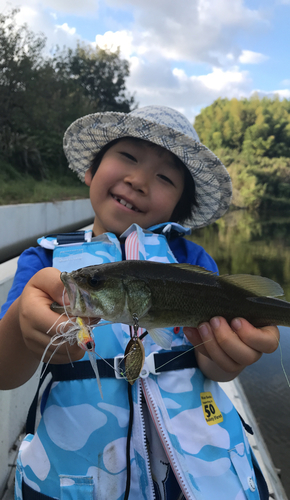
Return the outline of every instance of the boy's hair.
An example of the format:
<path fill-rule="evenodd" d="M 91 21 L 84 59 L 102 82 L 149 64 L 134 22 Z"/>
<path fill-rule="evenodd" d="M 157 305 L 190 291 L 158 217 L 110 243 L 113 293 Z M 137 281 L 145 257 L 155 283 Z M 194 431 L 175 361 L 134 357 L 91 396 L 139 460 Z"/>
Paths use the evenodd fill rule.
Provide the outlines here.
<path fill-rule="evenodd" d="M 177 222 L 182 224 L 185 220 L 190 218 L 193 216 L 194 208 L 198 206 L 195 193 L 195 184 L 191 174 L 182 161 L 175 155 L 171 153 L 176 166 L 184 172 L 184 186 L 182 194 L 170 218 L 170 222 Z M 105 153 L 114 145 L 124 139 L 129 139 L 138 142 L 143 142 L 145 140 L 129 136 L 116 139 L 108 143 L 99 151 L 95 155 L 91 163 L 91 175 L 94 176 L 100 164 Z M 152 149 L 161 147 L 149 141 L 145 141 Z"/>

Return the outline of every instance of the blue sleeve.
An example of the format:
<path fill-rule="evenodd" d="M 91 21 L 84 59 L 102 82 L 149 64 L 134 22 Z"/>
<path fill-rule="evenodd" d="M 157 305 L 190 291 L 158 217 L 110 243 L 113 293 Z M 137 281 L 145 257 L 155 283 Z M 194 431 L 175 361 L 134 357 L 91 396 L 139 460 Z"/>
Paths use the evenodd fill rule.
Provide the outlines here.
<path fill-rule="evenodd" d="M 23 252 L 19 258 L 17 270 L 14 279 L 12 286 L 8 294 L 7 301 L 3 305 L 1 309 L 0 320 L 4 315 L 12 303 L 20 296 L 22 292 L 24 287 L 34 274 L 43 268 L 52 266 L 52 252 L 41 247 L 37 247 L 35 248 L 31 247 Z"/>
<path fill-rule="evenodd" d="M 175 257 L 179 263 L 188 263 L 193 265 L 197 265 L 206 269 L 210 271 L 218 273 L 218 269 L 217 265 L 211 256 L 199 245 L 191 241 L 184 238 L 177 238 L 169 241 L 169 245 Z"/>

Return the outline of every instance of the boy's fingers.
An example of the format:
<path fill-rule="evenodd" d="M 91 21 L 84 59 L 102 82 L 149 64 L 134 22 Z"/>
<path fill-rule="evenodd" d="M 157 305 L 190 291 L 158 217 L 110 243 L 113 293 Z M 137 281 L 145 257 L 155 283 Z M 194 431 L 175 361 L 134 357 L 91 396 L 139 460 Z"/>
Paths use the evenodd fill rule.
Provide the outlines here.
<path fill-rule="evenodd" d="M 250 365 L 259 360 L 264 352 L 269 353 L 275 351 L 279 344 L 279 332 L 276 326 L 265 327 L 261 329 L 256 328 L 243 318 L 237 318 L 232 321 L 230 326 L 224 318 L 220 317 L 216 317 L 211 319 L 208 326 L 209 334 L 215 337 L 213 341 L 204 345 L 213 360 L 215 360 L 221 367 L 221 363 L 227 363 L 226 359 L 230 359 L 235 363 L 242 366 Z M 203 334 L 203 328 L 202 324 L 199 328 L 202 338 L 206 338 Z"/>
<path fill-rule="evenodd" d="M 267 326 L 260 328 L 256 328 L 252 325 L 246 320 L 242 318 L 235 318 L 231 323 L 232 328 L 243 342 L 250 347 L 262 353 L 270 353 L 274 352 L 277 348 L 279 344 L 280 334 L 279 330 L 277 326 Z"/>
<path fill-rule="evenodd" d="M 67 317 L 54 312 L 50 309 L 51 302 L 55 301 L 62 303 L 64 286 L 59 277 L 60 273 L 57 269 L 51 268 L 45 268 L 34 275 L 26 286 L 22 294 L 20 304 L 20 313 L 19 318 L 24 340 L 27 346 L 34 354 L 40 360 L 47 349 L 44 361 L 48 361 L 53 353 L 52 363 L 67 363 L 71 360 L 77 360 L 83 357 L 84 351 L 80 349 L 75 342 L 72 346 L 67 342 L 63 342 L 63 338 L 59 329 L 59 324 L 67 322 Z M 72 324 L 68 324 L 68 326 L 63 328 L 64 333 Z M 60 336 L 52 341 L 52 338 L 57 334 Z"/>
<path fill-rule="evenodd" d="M 48 296 L 53 301 L 63 304 L 63 297 L 66 298 L 66 304 L 68 301 L 67 296 L 64 292 L 64 286 L 60 278 L 60 271 L 54 268 L 45 268 L 40 271 L 33 276 L 30 281 L 29 284 L 33 287 L 39 290 Z"/>
<path fill-rule="evenodd" d="M 189 341 L 195 348 L 197 350 L 203 354 L 207 356 L 208 356 L 207 352 L 203 344 L 203 341 L 199 333 L 198 328 L 189 327 L 185 327 L 184 326 L 183 331 Z"/>
<path fill-rule="evenodd" d="M 210 322 L 199 325 L 199 330 L 201 337 L 205 343 L 204 346 L 207 352 L 207 356 L 219 366 L 227 372 L 235 372 L 248 363 L 244 362 L 248 359 L 248 353 L 243 352 L 242 342 L 232 330 L 224 318 L 213 318 Z M 256 360 L 256 353 L 254 357 Z"/>
<path fill-rule="evenodd" d="M 199 353 L 205 356 L 214 362 L 223 369 L 228 372 L 235 372 L 240 369 L 240 365 L 229 356 L 222 348 L 218 343 L 215 337 L 212 329 L 210 323 L 203 323 L 197 328 L 185 328 L 183 329 L 189 341 L 195 346 L 195 350 Z"/>

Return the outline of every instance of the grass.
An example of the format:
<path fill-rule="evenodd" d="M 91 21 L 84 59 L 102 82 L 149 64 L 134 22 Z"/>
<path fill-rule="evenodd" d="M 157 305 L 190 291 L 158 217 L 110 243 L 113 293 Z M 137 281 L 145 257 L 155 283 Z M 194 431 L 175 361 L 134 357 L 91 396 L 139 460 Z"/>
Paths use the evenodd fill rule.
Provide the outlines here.
<path fill-rule="evenodd" d="M 0 205 L 18 204 L 25 203 L 53 202 L 65 200 L 89 198 L 89 188 L 84 184 L 77 180 L 72 180 L 65 177 L 59 178 L 57 182 L 49 180 L 38 181 L 29 176 L 26 176 L 20 179 L 8 180 L 1 179 L 0 175 Z"/>

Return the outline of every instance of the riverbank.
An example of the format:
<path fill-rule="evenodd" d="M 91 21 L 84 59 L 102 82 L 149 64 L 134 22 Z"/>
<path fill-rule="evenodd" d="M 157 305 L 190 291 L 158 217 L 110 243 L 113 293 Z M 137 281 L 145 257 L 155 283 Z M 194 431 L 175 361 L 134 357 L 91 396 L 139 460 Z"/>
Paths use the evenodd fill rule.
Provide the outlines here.
<path fill-rule="evenodd" d="M 19 175 L 12 179 L 7 179 L 0 174 L 0 205 L 5 205 L 29 203 L 56 202 L 89 198 L 89 188 L 78 179 L 75 174 L 73 178 L 70 171 L 68 171 L 68 175 L 49 180 L 48 179 L 39 181 L 28 175 Z"/>
<path fill-rule="evenodd" d="M 79 200 L 73 200 L 61 201 L 53 203 L 35 203 L 0 206 L 0 233 L 3 237 L 0 246 L 0 262 L 6 261 L 20 254 L 24 249 L 37 244 L 37 238 L 46 235 L 57 232 L 65 232 L 74 231 L 93 222 L 94 218 L 94 212 L 89 199 L 81 199 Z"/>

